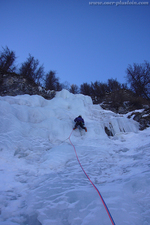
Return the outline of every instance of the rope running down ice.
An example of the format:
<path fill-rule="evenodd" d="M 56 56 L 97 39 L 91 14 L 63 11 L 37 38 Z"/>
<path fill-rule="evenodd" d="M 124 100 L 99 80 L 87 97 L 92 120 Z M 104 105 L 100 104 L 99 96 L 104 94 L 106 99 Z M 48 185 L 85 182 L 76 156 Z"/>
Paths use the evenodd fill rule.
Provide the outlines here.
<path fill-rule="evenodd" d="M 76 156 L 77 159 L 80 166 L 84 173 L 91 183 L 95 189 L 98 193 L 99 197 L 100 197 L 103 204 L 106 210 L 112 224 L 113 225 L 115 225 L 115 223 L 112 217 L 106 204 L 101 194 L 100 195 L 100 191 L 98 189 L 93 183 L 83 168 L 79 160 L 75 147 L 71 141 L 70 138 L 72 134 L 73 130 L 72 131 L 69 136 L 69 140 L 71 145 L 73 146 Z"/>

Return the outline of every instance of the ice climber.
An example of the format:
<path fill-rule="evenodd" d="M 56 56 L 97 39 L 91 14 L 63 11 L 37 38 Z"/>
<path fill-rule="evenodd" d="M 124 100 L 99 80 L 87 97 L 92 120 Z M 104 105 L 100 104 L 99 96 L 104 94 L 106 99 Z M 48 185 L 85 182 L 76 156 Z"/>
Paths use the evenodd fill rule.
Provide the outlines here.
<path fill-rule="evenodd" d="M 72 129 L 75 130 L 79 125 L 83 130 L 84 128 L 86 133 L 87 132 L 87 128 L 85 127 L 84 120 L 80 114 L 79 116 L 74 119 L 74 122 L 76 122 L 75 127 Z"/>

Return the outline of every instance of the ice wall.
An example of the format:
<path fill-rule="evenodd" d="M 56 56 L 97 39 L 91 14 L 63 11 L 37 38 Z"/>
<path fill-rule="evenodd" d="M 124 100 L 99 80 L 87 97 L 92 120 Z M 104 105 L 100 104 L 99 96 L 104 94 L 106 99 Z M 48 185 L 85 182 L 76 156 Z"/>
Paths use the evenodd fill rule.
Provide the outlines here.
<path fill-rule="evenodd" d="M 127 119 L 126 116 L 116 114 L 110 111 L 103 110 L 99 105 L 93 105 L 90 97 L 79 94 L 72 94 L 65 90 L 56 93 L 56 97 L 51 100 L 46 100 L 40 96 L 34 95 L 36 96 L 23 95 L 12 97 L 13 96 L 0 97 L 0 133 L 8 136 L 8 140 L 7 145 L 14 143 L 21 140 L 20 144 L 26 146 L 31 145 L 31 143 L 26 143 L 26 137 L 28 137 L 31 141 L 37 139 L 43 139 L 48 141 L 53 144 L 63 141 L 67 139 L 74 125 L 74 118 L 81 114 L 84 119 L 86 127 L 87 127 L 88 131 L 85 135 L 83 131 L 82 133 L 78 130 L 73 131 L 72 139 L 77 140 L 83 133 L 82 141 L 87 138 L 92 140 L 94 139 L 109 138 L 105 132 L 105 126 L 115 135 L 121 132 L 138 132 L 138 124 L 131 119 Z"/>

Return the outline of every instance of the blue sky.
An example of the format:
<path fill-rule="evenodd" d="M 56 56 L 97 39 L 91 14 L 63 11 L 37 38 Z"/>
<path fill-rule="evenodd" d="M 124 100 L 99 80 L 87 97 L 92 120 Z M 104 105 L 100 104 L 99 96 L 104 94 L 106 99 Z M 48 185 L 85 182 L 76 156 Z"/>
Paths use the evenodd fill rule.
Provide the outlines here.
<path fill-rule="evenodd" d="M 143 63 L 145 59 L 150 62 L 150 3 L 146 6 L 90 6 L 88 0 L 0 0 L 0 47 L 8 46 L 8 48 L 16 52 L 18 66 L 27 59 L 30 54 L 40 61 L 40 65 L 44 64 L 45 72 L 52 70 L 56 70 L 56 76 L 60 78 L 61 83 L 66 81 L 72 84 L 80 85 L 85 82 L 89 83 L 97 81 L 104 82 L 111 78 L 117 79 L 121 84 L 126 82 L 125 75 L 125 71 L 129 64 L 138 63 Z"/>

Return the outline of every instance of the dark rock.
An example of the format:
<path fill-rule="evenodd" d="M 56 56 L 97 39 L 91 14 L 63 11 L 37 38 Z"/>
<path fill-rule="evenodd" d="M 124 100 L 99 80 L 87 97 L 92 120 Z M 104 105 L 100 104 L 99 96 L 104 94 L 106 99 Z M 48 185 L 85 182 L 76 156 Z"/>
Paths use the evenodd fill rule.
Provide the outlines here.
<path fill-rule="evenodd" d="M 133 117 L 132 118 L 139 123 L 140 130 L 143 130 L 150 126 L 150 101 L 147 100 L 140 97 L 135 96 L 135 95 L 132 91 L 128 90 L 122 90 L 124 89 L 107 94 L 103 99 L 103 102 L 99 104 L 103 109 L 110 110 L 116 113 L 122 114 L 126 114 L 130 112 L 129 118 Z M 107 130 L 106 128 L 105 132 L 109 134 L 109 129 Z M 142 109 L 144 110 L 139 110 Z"/>
<path fill-rule="evenodd" d="M 144 130 L 145 128 L 150 127 L 150 108 L 143 110 L 143 112 L 139 113 L 132 118 L 137 121 L 138 123 L 139 121 L 140 126 L 140 130 Z"/>
<path fill-rule="evenodd" d="M 100 104 L 100 105 L 103 109 L 110 110 L 116 113 L 123 114 L 125 114 L 131 111 L 133 111 L 137 109 L 145 109 L 150 107 L 150 101 L 147 100 L 140 97 L 137 97 L 132 91 L 128 90 L 120 89 L 122 90 L 116 91 L 115 91 L 106 95 L 102 100 L 102 101 Z"/>
<path fill-rule="evenodd" d="M 148 109 L 144 109 L 139 112 L 135 112 L 137 111 L 131 113 L 128 117 L 129 118 L 133 117 L 134 120 L 138 122 L 139 122 L 140 126 L 140 130 L 143 130 L 147 128 L 148 127 L 150 127 L 150 108 L 146 108 Z"/>
<path fill-rule="evenodd" d="M 109 128 L 105 126 L 105 133 L 109 136 L 113 136 L 113 135 L 112 131 L 108 129 Z"/>
<path fill-rule="evenodd" d="M 8 73 L 6 74 L 0 74 L 0 95 L 3 96 L 8 96 L 6 95 L 13 96 L 26 94 L 33 95 L 39 95 L 45 98 L 46 99 L 52 99 L 55 95 L 55 91 L 52 91 L 48 90 L 48 91 L 34 83 L 22 76 L 14 73 Z"/>

